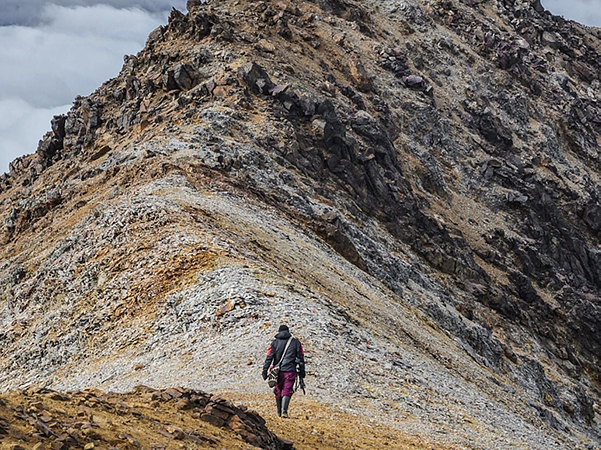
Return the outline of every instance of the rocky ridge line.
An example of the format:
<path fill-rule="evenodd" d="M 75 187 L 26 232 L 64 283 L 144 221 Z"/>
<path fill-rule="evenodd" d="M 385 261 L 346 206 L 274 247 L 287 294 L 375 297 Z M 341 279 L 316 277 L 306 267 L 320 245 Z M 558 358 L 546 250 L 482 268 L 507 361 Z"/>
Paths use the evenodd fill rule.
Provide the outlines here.
<path fill-rule="evenodd" d="M 87 99 L 79 99 L 67 117 L 57 117 L 35 156 L 18 160 L 3 181 L 6 190 L 4 241 L 15 250 L 21 237 L 43 225 L 64 205 L 75 205 L 81 184 L 101 185 L 117 180 L 127 189 L 130 166 L 140 164 L 153 179 L 184 177 L 194 184 L 209 176 L 276 209 L 311 230 L 347 260 L 432 317 L 440 327 L 456 338 L 474 361 L 529 393 L 530 408 L 554 431 L 567 434 L 572 427 L 598 437 L 600 285 L 599 220 L 599 32 L 549 15 L 536 1 L 462 1 L 386 2 L 378 6 L 325 0 L 319 2 L 256 2 L 256 8 L 242 10 L 235 5 L 190 3 L 188 16 L 174 10 L 168 25 L 152 32 L 145 50 L 126 61 L 122 74 Z M 33 275 L 44 285 L 44 275 L 20 263 L 10 263 L 5 278 L 25 305 L 29 294 L 21 285 Z M 62 187 L 40 189 L 38 178 L 54 169 L 64 172 Z M 175 135 L 180 141 L 166 144 L 159 139 Z M 130 171 L 133 180 L 141 180 L 141 172 Z"/>

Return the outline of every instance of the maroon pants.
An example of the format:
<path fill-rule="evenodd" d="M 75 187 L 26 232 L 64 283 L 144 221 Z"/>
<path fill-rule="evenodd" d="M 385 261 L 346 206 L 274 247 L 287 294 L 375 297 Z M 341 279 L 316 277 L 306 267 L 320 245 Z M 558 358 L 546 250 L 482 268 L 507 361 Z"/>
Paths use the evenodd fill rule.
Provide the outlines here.
<path fill-rule="evenodd" d="M 294 370 L 294 372 L 280 372 L 278 376 L 277 384 L 274 389 L 274 393 L 276 397 L 276 399 L 280 399 L 285 396 L 291 397 L 294 392 L 294 387 L 297 376 L 297 374 Z"/>

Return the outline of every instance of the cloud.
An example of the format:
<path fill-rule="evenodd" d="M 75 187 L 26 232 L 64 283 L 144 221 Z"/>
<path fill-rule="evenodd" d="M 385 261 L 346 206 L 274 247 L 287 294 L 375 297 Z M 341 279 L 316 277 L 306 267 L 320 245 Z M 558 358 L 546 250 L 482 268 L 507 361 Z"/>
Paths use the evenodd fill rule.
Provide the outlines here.
<path fill-rule="evenodd" d="M 118 9 L 129 8 L 138 8 L 153 13 L 158 13 L 170 10 L 172 6 L 182 9 L 185 7 L 185 0 L 136 0 L 132 1 L 122 0 L 2 0 L 2 13 L 0 16 L 0 26 L 5 25 L 20 25 L 33 26 L 37 25 L 45 20 L 43 11 L 48 4 L 53 4 L 59 6 L 70 7 L 93 6 L 100 4 L 108 5 Z"/>
<path fill-rule="evenodd" d="M 106 5 L 68 7 L 48 4 L 38 14 L 43 20 L 36 28 L 21 26 L 0 26 L 0 59 L 2 66 L 0 73 L 0 163 L 0 174 L 7 169 L 9 161 L 17 156 L 35 151 L 39 140 L 50 127 L 50 120 L 54 114 L 67 111 L 69 105 L 77 95 L 88 95 L 105 81 L 118 74 L 123 64 L 123 55 L 136 53 L 143 47 L 149 32 L 166 21 L 166 13 L 153 13 L 139 9 L 120 9 Z"/>
<path fill-rule="evenodd" d="M 143 46 L 148 33 L 160 23 L 160 19 L 140 10 L 120 10 L 105 6 L 70 9 L 56 6 L 46 7 L 45 14 L 50 20 L 48 24 L 38 28 L 16 26 L 0 28 L 0 59 L 4 68 L 0 73 L 0 98 L 15 97 L 21 98 L 35 106 L 48 107 L 68 103 L 78 94 L 87 94 L 107 79 L 117 74 L 122 64 L 122 55 L 139 51 Z"/>
<path fill-rule="evenodd" d="M 542 3 L 545 7 L 547 9 L 556 15 L 562 15 L 567 19 L 571 19 L 587 25 L 596 26 L 601 27 L 601 0 L 572 0 L 568 1 L 564 0 L 543 0 Z"/>
<path fill-rule="evenodd" d="M 8 169 L 9 163 L 25 153 L 30 153 L 35 150 L 35 145 L 40 138 L 49 130 L 49 118 L 55 115 L 67 111 L 70 105 L 66 105 L 48 109 L 36 107 L 21 99 L 0 99 L 0 134 L 2 141 L 0 144 L 0 173 Z"/>

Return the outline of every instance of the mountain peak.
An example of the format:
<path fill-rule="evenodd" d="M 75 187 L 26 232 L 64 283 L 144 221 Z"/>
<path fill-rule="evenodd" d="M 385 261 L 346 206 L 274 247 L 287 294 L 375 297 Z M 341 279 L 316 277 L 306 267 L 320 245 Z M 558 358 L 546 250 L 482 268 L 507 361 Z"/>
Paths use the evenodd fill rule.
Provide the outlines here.
<path fill-rule="evenodd" d="M 0 181 L 3 252 L 0 274 L 5 287 L 0 318 L 5 325 L 0 363 L 6 389 L 37 382 L 58 389 L 100 388 L 126 390 L 142 383 L 161 388 L 175 385 L 237 393 L 261 390 L 258 368 L 245 362 L 262 359 L 275 325 L 285 318 L 307 347 L 309 383 L 317 400 L 446 445 L 492 448 L 585 448 L 599 442 L 601 252 L 600 157 L 601 129 L 599 31 L 549 14 L 537 0 L 360 2 L 351 0 L 285 1 L 228 1 L 188 2 L 188 14 L 173 10 L 166 25 L 152 32 L 142 52 L 125 58 L 122 72 L 86 98 L 77 98 L 69 114 L 56 117 L 35 154 L 18 159 Z"/>

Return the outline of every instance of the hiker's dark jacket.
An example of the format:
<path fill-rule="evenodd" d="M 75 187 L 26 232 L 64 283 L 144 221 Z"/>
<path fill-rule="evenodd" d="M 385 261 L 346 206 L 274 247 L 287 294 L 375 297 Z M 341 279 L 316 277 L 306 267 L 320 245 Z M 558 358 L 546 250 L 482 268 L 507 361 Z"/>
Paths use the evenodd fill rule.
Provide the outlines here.
<path fill-rule="evenodd" d="M 287 350 L 282 362 L 280 369 L 281 372 L 296 372 L 298 367 L 298 373 L 301 378 L 305 378 L 305 368 L 304 351 L 301 343 L 297 338 L 293 338 Z M 263 378 L 266 379 L 270 367 L 277 365 L 281 358 L 288 340 L 291 336 L 290 332 L 286 331 L 282 331 L 276 335 L 268 350 L 267 357 L 263 366 Z"/>

